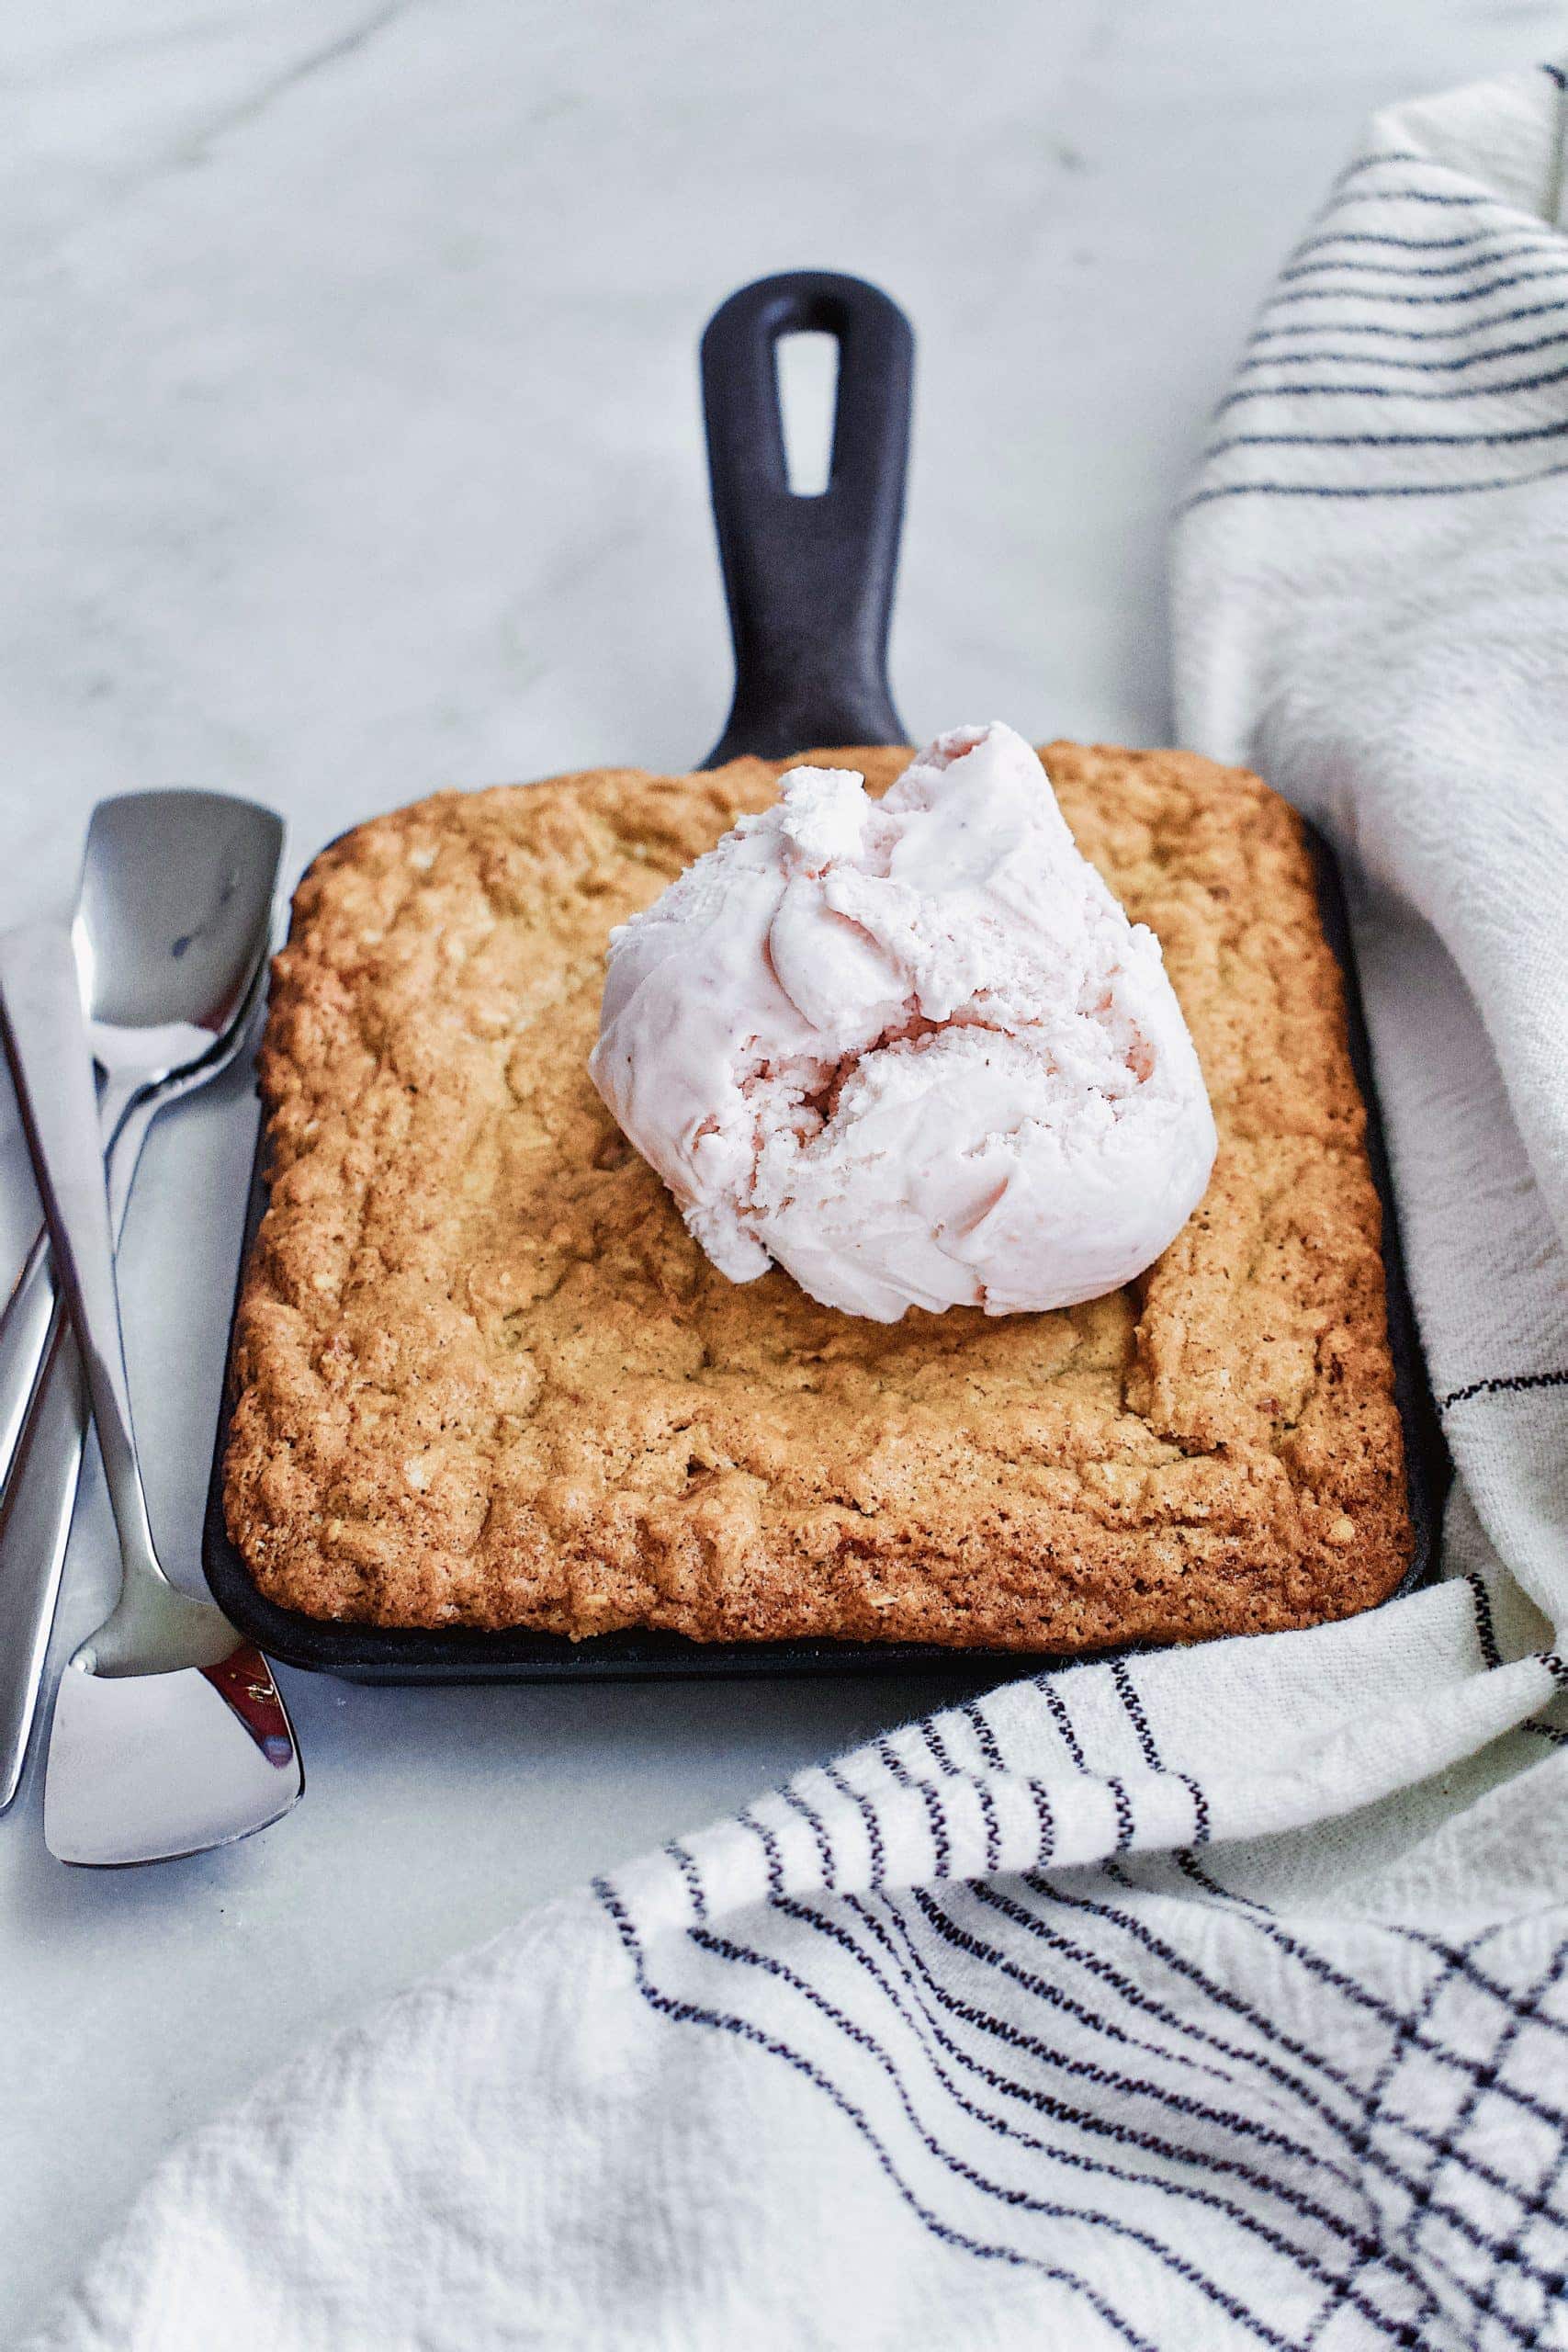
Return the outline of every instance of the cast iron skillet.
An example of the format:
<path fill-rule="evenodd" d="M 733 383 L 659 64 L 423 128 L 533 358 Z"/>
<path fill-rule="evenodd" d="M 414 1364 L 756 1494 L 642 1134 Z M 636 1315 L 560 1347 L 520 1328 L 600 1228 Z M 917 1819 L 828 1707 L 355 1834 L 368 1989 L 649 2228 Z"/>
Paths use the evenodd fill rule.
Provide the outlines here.
<path fill-rule="evenodd" d="M 737 682 L 728 725 L 706 767 L 749 753 L 776 759 L 810 746 L 905 743 L 908 739 L 890 698 L 885 661 L 900 530 L 912 388 L 913 336 L 902 311 L 879 290 L 852 277 L 805 271 L 765 279 L 737 293 L 717 311 L 702 339 L 702 376 L 715 516 L 735 648 Z M 260 1595 L 225 1528 L 220 1494 L 232 1393 L 225 1385 L 204 1528 L 203 1558 L 213 1596 L 240 1629 L 285 1663 L 365 1681 L 573 1680 L 983 1669 L 1020 1670 L 1024 1653 L 821 1639 L 704 1645 L 668 1632 L 626 1630 L 581 1640 L 528 1631 L 401 1630 L 321 1621 L 278 1607 Z M 1402 1591 L 1430 1574 L 1448 1467 L 1406 1287 L 1343 897 L 1330 852 L 1312 836 L 1325 929 L 1344 971 L 1353 1065 L 1368 1109 L 1370 1161 L 1383 1208 L 1383 1245 L 1397 1400 L 1404 1426 L 1416 1553 Z M 839 388 L 828 490 L 817 497 L 789 492 L 773 356 L 778 337 L 800 330 L 828 331 L 840 344 Z M 266 1197 L 260 1143 L 244 1238 L 247 1256 Z"/>

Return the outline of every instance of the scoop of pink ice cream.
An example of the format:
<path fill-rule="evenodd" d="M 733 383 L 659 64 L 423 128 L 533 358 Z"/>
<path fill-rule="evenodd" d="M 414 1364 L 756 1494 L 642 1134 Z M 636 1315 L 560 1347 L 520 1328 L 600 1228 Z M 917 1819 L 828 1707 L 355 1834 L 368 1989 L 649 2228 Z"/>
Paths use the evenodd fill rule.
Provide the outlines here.
<path fill-rule="evenodd" d="M 1133 923 L 1075 844 L 1037 755 L 1012 729 L 995 724 L 941 736 L 876 803 L 853 772 L 799 767 L 784 776 L 774 806 L 747 818 L 612 938 L 592 1079 L 623 1130 L 668 1184 L 694 1238 L 725 1274 L 744 1283 L 775 1261 L 822 1303 L 882 1321 L 964 1304 L 998 1314 L 1061 1307 L 1115 1289 L 1152 1262 L 1174 1238 L 1206 1189 L 1217 1143 L 1198 1059 L 1151 932 Z"/>

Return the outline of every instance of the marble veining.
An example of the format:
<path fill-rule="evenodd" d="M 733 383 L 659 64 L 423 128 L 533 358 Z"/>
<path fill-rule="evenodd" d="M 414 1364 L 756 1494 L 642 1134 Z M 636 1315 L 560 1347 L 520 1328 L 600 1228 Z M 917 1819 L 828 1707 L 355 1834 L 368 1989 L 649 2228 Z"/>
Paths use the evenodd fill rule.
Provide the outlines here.
<path fill-rule="evenodd" d="M 1535 60 L 1561 42 L 1561 10 L 1525 0 L 1327 0 L 1310 12 L 1154 0 L 1005 0 L 976 13 L 937 0 L 545 6 L 542 0 L 60 0 L 0 26 L 0 422 L 8 485 L 0 549 L 0 922 L 68 900 L 90 805 L 128 786 L 196 782 L 255 794 L 287 812 L 295 869 L 345 823 L 422 791 L 623 759 L 686 766 L 717 733 L 729 679 L 698 427 L 694 345 L 707 312 L 738 283 L 780 266 L 843 266 L 881 281 L 910 311 L 921 345 L 894 690 L 914 731 L 998 715 L 1023 730 L 1156 741 L 1167 731 L 1164 526 L 1267 278 L 1376 104 Z M 66 1874 L 42 1854 L 38 1773 L 0 1828 L 0 2337 L 11 2341 L 119 2211 L 158 2149 L 299 2045 L 559 1886 L 709 1815 L 935 1695 L 912 1683 L 712 1690 L 374 1692 L 290 1676 L 310 1791 L 287 1826 L 233 1852 L 140 1873 Z M 126 1242 L 125 1286 L 152 1509 L 172 1563 L 192 1569 L 254 1113 L 243 1080 L 202 1097 L 154 1136 Z M 96 1620 L 105 1580 L 107 1517 L 90 1482 L 73 1544 L 58 1654 Z M 0 1253 L 16 1260 L 32 1212 L 9 1107 L 0 1124 Z"/>

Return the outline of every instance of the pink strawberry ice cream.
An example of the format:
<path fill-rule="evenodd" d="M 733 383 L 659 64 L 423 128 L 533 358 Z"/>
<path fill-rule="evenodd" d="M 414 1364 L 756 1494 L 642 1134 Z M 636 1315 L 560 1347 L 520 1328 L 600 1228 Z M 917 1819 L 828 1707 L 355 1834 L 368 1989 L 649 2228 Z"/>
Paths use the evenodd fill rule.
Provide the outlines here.
<path fill-rule="evenodd" d="M 1217 1143 L 1198 1059 L 1151 932 L 1133 923 L 1075 844 L 1035 752 L 1004 725 L 941 736 L 876 803 L 853 772 L 799 767 L 784 776 L 774 806 L 741 820 L 649 908 L 613 933 L 592 1079 L 622 1128 L 669 1186 L 693 1235 L 723 1273 L 745 1283 L 777 1262 L 820 1303 L 880 1320 L 965 1304 L 996 1315 L 1061 1307 L 1115 1289 L 1151 1263 L 1174 1238 L 1206 1190 Z"/>

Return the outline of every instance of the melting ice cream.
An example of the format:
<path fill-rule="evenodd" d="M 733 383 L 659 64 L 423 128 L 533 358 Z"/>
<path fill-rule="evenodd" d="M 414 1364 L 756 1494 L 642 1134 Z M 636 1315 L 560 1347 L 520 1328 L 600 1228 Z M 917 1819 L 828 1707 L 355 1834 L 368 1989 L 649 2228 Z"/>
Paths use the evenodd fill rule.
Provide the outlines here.
<path fill-rule="evenodd" d="M 1216 1149 L 1214 1124 L 1196 1054 L 1151 932 L 1133 923 L 1076 845 L 1037 755 L 1013 730 L 998 724 L 942 735 L 877 802 L 853 772 L 800 766 L 784 776 L 774 806 L 748 817 L 613 937 L 592 1078 L 622 1129 L 669 1186 L 694 1238 L 727 1276 L 746 1283 L 775 1261 L 821 1303 L 880 1320 L 965 1304 L 996 1315 L 1061 1307 L 1115 1289 L 1151 1263 L 1175 1238 L 1205 1191 Z"/>

